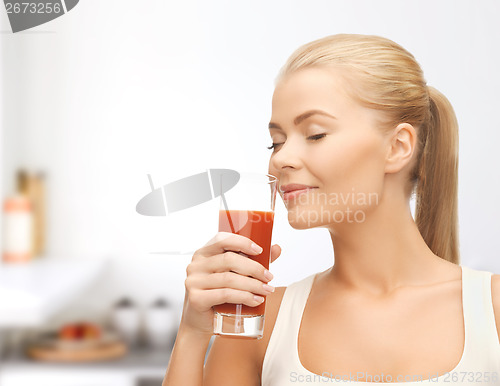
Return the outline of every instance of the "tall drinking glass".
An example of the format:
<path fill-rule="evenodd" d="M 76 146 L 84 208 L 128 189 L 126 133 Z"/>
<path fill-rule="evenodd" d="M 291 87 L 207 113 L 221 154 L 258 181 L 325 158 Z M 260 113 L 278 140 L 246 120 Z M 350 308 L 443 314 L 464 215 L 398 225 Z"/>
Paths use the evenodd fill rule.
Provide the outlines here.
<path fill-rule="evenodd" d="M 277 177 L 267 174 L 244 172 L 240 174 L 240 179 L 234 187 L 221 195 L 219 215 L 219 231 L 235 233 L 247 237 L 263 248 L 262 254 L 249 256 L 241 252 L 237 252 L 262 264 L 265 268 L 269 270 L 271 244 L 277 184 Z M 259 339 L 263 336 L 265 305 L 265 301 L 259 305 L 255 307 L 238 304 L 227 303 L 214 306 L 214 334 L 224 336 Z M 220 192 L 224 192 L 224 178 L 222 174 Z"/>

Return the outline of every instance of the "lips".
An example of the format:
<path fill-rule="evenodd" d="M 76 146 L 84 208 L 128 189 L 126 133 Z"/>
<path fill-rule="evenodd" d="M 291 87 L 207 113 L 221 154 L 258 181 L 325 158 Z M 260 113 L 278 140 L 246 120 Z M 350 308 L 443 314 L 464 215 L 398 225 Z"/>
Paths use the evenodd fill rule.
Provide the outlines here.
<path fill-rule="evenodd" d="M 301 190 L 305 190 L 315 188 L 314 186 L 310 186 L 301 184 L 292 183 L 292 184 L 283 185 L 279 188 L 281 193 L 288 193 L 294 191 Z"/>
<path fill-rule="evenodd" d="M 317 188 L 317 187 L 306 185 L 301 184 L 297 184 L 293 183 L 295 184 L 290 184 L 284 185 L 280 187 L 280 192 L 282 193 L 282 197 L 285 202 L 288 202 L 293 199 L 303 194 L 308 192 L 309 190 Z"/>

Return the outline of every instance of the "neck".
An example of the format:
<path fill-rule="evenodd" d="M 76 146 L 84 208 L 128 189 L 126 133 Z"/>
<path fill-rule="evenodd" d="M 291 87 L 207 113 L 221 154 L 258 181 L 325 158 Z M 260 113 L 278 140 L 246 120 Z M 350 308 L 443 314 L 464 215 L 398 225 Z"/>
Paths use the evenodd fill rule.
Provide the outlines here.
<path fill-rule="evenodd" d="M 392 197 L 381 200 L 380 204 L 370 210 L 365 216 L 365 221 L 339 224 L 335 224 L 330 230 L 334 251 L 335 263 L 328 275 L 335 278 L 336 282 L 351 289 L 359 290 L 364 293 L 376 296 L 384 296 L 405 285 L 416 285 L 428 283 L 432 272 L 448 263 L 434 254 L 429 248 L 423 239 L 412 217 L 408 200 Z"/>

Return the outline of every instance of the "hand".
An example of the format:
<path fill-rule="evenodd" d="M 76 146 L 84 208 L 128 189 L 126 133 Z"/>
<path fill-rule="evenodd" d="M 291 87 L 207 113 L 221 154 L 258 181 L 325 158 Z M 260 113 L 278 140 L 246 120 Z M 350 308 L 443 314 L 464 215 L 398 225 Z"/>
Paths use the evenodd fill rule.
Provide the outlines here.
<path fill-rule="evenodd" d="M 248 306 L 257 306 L 263 302 L 265 296 L 273 292 L 274 288 L 266 284 L 272 279 L 272 275 L 258 262 L 247 257 L 260 254 L 261 252 L 252 248 L 253 241 L 247 237 L 227 232 L 219 232 L 209 242 L 195 252 L 186 270 L 187 276 L 185 283 L 186 292 L 180 328 L 189 329 L 196 332 L 211 336 L 213 332 L 213 306 L 225 303 L 244 304 Z M 271 262 L 275 261 L 281 253 L 281 248 L 274 244 L 271 248 Z"/>

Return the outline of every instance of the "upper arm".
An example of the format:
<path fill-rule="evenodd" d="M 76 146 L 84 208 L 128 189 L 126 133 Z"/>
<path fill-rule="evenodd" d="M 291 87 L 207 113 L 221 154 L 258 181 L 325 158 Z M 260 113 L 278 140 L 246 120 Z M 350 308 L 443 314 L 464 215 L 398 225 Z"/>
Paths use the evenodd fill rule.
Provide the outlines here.
<path fill-rule="evenodd" d="M 204 379 L 203 386 L 210 386 L 215 385 L 220 386 L 229 385 L 253 386 L 260 385 L 256 364 L 257 342 L 256 340 L 245 339 L 216 336 L 209 352 L 204 369 Z"/>
<path fill-rule="evenodd" d="M 286 287 L 277 287 L 274 293 L 267 296 L 266 301 L 266 305 L 264 329 L 264 333 L 262 339 L 249 339 L 231 338 L 216 336 L 208 354 L 204 370 L 204 386 L 210 386 L 214 385 L 221 386 L 261 386 L 261 379 L 262 363 L 276 318 L 284 291 Z"/>
<path fill-rule="evenodd" d="M 496 326 L 499 339 L 500 342 L 500 275 L 498 274 L 494 274 L 491 279 L 492 291 L 492 299 L 494 311 Z"/>

